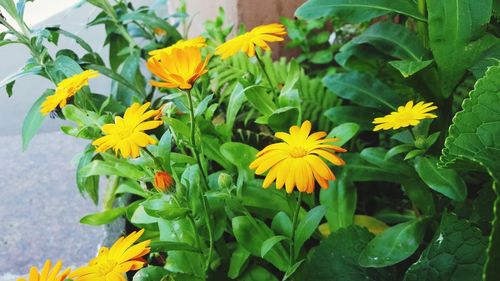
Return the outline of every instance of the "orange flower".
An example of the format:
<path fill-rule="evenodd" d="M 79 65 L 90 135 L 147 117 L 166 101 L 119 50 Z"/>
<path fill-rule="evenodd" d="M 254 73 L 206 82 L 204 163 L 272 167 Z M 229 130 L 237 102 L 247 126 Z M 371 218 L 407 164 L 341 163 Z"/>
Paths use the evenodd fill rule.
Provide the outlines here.
<path fill-rule="evenodd" d="M 154 182 L 155 188 L 160 192 L 165 192 L 169 190 L 172 185 L 173 185 L 174 181 L 172 177 L 168 172 L 162 171 L 158 171 L 155 175 Z"/>

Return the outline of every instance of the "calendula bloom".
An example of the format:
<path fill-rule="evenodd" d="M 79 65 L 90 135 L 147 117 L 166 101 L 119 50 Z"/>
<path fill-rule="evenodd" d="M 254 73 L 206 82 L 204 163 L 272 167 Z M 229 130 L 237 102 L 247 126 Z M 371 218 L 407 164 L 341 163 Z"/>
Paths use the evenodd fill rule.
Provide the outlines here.
<path fill-rule="evenodd" d="M 40 273 L 36 267 L 31 267 L 29 275 L 28 280 L 24 278 L 18 278 L 17 281 L 58 281 L 62 281 L 66 279 L 70 272 L 69 268 L 60 273 L 62 266 L 62 262 L 59 260 L 51 270 L 51 260 L 47 260 L 44 265 Z"/>
<path fill-rule="evenodd" d="M 428 118 L 435 118 L 438 116 L 429 112 L 438 108 L 431 102 L 428 103 L 420 102 L 414 105 L 414 101 L 408 101 L 405 106 L 399 106 L 397 111 L 391 113 L 383 117 L 379 117 L 374 119 L 373 124 L 377 124 L 373 130 L 374 131 L 394 129 L 395 130 L 403 127 L 414 126 L 420 123 L 421 120 Z"/>
<path fill-rule="evenodd" d="M 73 96 L 85 86 L 88 85 L 88 80 L 95 77 L 100 76 L 98 72 L 94 70 L 86 70 L 81 73 L 65 79 L 58 83 L 56 90 L 54 94 L 47 97 L 45 101 L 42 103 L 40 112 L 44 115 L 46 115 L 57 108 L 57 107 L 61 108 L 65 107 L 69 98 Z"/>
<path fill-rule="evenodd" d="M 295 187 L 300 192 L 312 193 L 314 191 L 315 179 L 322 188 L 328 188 L 328 180 L 334 180 L 335 177 L 329 166 L 324 162 L 328 161 L 335 165 L 344 165 L 345 163 L 335 152 L 347 152 L 343 148 L 327 143 L 338 141 L 338 138 L 324 138 L 328 134 L 324 132 L 318 132 L 311 134 L 311 122 L 305 121 L 300 127 L 296 126 L 292 126 L 289 131 L 291 133 L 278 132 L 274 135 L 285 142 L 273 144 L 266 147 L 257 154 L 257 159 L 250 164 L 250 169 L 256 169 L 255 173 L 260 175 L 269 170 L 263 182 L 263 187 L 267 189 L 275 180 L 277 189 L 281 189 L 285 185 L 287 193 L 292 193 Z"/>
<path fill-rule="evenodd" d="M 156 189 L 160 192 L 166 192 L 173 185 L 174 181 L 172 177 L 168 172 L 162 171 L 157 171 L 155 175 L 154 181 L 154 185 Z"/>
<path fill-rule="evenodd" d="M 240 51 L 244 52 L 250 57 L 255 56 L 255 49 L 257 45 L 264 50 L 269 52 L 270 48 L 266 42 L 272 42 L 283 41 L 284 37 L 287 33 L 283 24 L 273 24 L 263 25 L 253 28 L 251 31 L 229 40 L 216 48 L 215 55 L 220 55 L 223 60 L 236 54 Z"/>
<path fill-rule="evenodd" d="M 146 262 L 142 257 L 150 252 L 149 244 L 152 243 L 150 239 L 132 246 L 141 236 L 144 232 L 144 230 L 140 230 L 139 232 L 133 232 L 126 237 L 119 238 L 109 250 L 107 247 L 101 247 L 97 257 L 89 261 L 88 265 L 80 268 L 72 272 L 69 276 L 73 281 L 127 281 L 125 274 L 125 272 L 139 270 L 144 266 Z"/>
<path fill-rule="evenodd" d="M 150 51 L 149 54 L 151 56 L 156 56 L 160 59 L 161 58 L 160 54 L 164 53 L 168 55 L 171 54 L 172 50 L 177 48 L 178 49 L 188 48 L 189 47 L 202 48 L 207 46 L 205 38 L 201 37 L 185 40 L 180 40 L 174 44 L 168 47 L 156 50 Z"/>
<path fill-rule="evenodd" d="M 203 61 L 202 58 L 200 49 L 195 47 L 190 47 L 186 48 L 173 48 L 170 53 L 164 52 L 159 53 L 148 60 L 147 65 L 149 70 L 165 82 L 154 81 L 150 81 L 150 84 L 157 87 L 170 88 L 190 89 L 198 78 L 207 72 L 206 66 L 209 60 L 208 55 Z"/>
<path fill-rule="evenodd" d="M 125 158 L 130 156 L 136 158 L 140 155 L 139 148 L 141 147 L 145 147 L 150 144 L 156 144 L 157 141 L 153 138 L 145 133 L 144 131 L 156 128 L 162 124 L 162 121 L 145 121 L 159 114 L 158 110 L 153 110 L 145 111 L 149 108 L 150 104 L 149 102 L 142 105 L 135 103 L 126 110 L 123 117 L 117 116 L 114 124 L 107 124 L 102 127 L 102 131 L 105 135 L 92 143 L 96 148 L 96 152 L 104 152 L 112 148 L 116 154 L 120 153 Z"/>

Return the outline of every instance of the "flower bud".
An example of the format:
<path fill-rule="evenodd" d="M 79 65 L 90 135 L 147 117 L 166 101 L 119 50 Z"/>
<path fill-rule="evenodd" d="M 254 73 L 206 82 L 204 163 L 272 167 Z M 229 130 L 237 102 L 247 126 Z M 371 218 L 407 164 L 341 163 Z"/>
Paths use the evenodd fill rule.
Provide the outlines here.
<path fill-rule="evenodd" d="M 426 139 L 422 137 L 417 137 L 414 143 L 415 147 L 419 149 L 426 149 L 428 145 L 427 144 Z"/>
<path fill-rule="evenodd" d="M 232 177 L 228 174 L 223 172 L 219 174 L 218 180 L 218 184 L 220 188 L 228 189 L 231 188 L 232 184 L 233 184 Z"/>
<path fill-rule="evenodd" d="M 158 192 L 166 192 L 173 185 L 174 181 L 172 177 L 168 172 L 162 171 L 158 171 L 155 175 L 154 181 L 154 185 Z"/>

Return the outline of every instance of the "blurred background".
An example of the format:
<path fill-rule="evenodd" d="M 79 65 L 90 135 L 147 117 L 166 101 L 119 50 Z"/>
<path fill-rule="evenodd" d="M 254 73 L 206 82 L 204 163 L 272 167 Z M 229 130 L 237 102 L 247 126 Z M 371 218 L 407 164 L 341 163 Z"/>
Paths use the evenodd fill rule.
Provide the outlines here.
<path fill-rule="evenodd" d="M 47 118 L 39 132 L 25 152 L 22 151 L 21 131 L 24 117 L 36 99 L 48 88 L 53 88 L 49 81 L 37 76 L 28 76 L 18 81 L 14 87 L 15 94 L 9 98 L 5 88 L 0 88 L 0 184 L 0 234 L 0 281 L 15 281 L 15 276 L 27 273 L 31 265 L 40 266 L 47 259 L 61 259 L 65 261 L 65 266 L 79 266 L 95 254 L 98 246 L 104 238 L 105 234 L 103 229 L 80 224 L 78 219 L 87 214 L 99 211 L 100 207 L 94 205 L 90 199 L 83 198 L 78 192 L 75 181 L 75 165 L 73 158 L 85 148 L 85 143 L 65 135 L 58 129 L 64 121 Z M 243 24 L 249 28 L 260 24 L 278 22 L 281 16 L 293 17 L 293 12 L 304 0 L 216 0 L 212 1 L 200 0 L 186 0 L 187 12 L 192 20 L 192 25 L 186 32 L 189 37 L 199 36 L 205 21 L 216 17 L 219 7 L 225 8 L 227 21 L 237 26 Z M 87 23 L 99 13 L 96 8 L 80 0 L 38 0 L 26 3 L 25 20 L 32 29 L 56 25 L 85 39 L 106 61 L 107 47 L 103 46 L 105 33 L 102 26 L 85 27 Z M 29 52 L 15 44 L 0 47 L 0 81 L 23 67 L 30 56 Z M 156 5 L 159 15 L 173 14 L 182 2 L 177 0 L 132 0 L 133 6 Z M 101 76 L 90 81 L 93 91 L 105 94 L 109 88 L 109 80 Z M 66 38 L 61 38 L 58 46 L 48 46 L 53 50 L 67 48 L 79 53 L 81 49 L 75 42 Z M 275 51 L 275 56 L 284 55 L 283 45 Z"/>

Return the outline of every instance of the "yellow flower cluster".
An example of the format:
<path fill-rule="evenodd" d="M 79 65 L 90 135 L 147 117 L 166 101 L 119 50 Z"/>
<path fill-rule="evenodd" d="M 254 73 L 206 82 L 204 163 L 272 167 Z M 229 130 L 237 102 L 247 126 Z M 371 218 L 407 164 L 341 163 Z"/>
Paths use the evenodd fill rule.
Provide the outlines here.
<path fill-rule="evenodd" d="M 97 257 L 90 260 L 87 266 L 80 267 L 71 273 L 69 268 L 60 273 L 62 266 L 62 262 L 58 261 L 55 266 L 51 270 L 51 261 L 48 259 L 40 273 L 36 267 L 32 267 L 27 280 L 23 278 L 16 279 L 19 281 L 63 281 L 67 278 L 77 281 L 102 281 L 106 280 L 123 281 L 128 281 L 124 273 L 141 269 L 147 263 L 142 257 L 150 252 L 149 244 L 152 242 L 147 240 L 137 244 L 133 245 L 143 234 L 144 230 L 132 233 L 126 237 L 122 237 L 117 240 L 111 248 L 103 247 L 99 250 Z"/>

